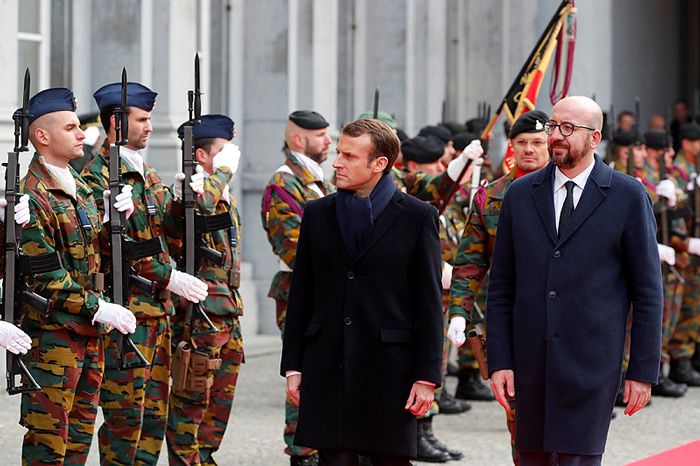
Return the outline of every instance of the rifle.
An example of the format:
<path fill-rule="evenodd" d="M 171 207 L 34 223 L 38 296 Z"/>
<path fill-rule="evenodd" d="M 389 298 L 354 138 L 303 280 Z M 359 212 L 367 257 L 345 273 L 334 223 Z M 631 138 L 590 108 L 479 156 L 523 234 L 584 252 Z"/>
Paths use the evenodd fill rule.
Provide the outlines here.
<path fill-rule="evenodd" d="M 659 207 L 660 239 L 661 244 L 668 245 L 670 246 L 670 218 L 667 201 L 665 197 L 659 195 Z M 662 153 L 659 162 L 659 182 L 667 178 L 667 169 L 665 159 L 665 155 L 669 148 L 667 147 Z M 684 283 L 684 280 L 674 265 L 668 265 L 669 270 L 676 278 L 679 283 Z M 668 132 L 667 134 L 667 138 L 670 144 L 670 137 Z"/>
<path fill-rule="evenodd" d="M 632 132 L 635 136 L 635 142 L 628 149 L 628 157 L 626 170 L 627 174 L 634 177 L 636 173 L 635 160 L 634 161 L 633 147 L 635 147 L 638 141 L 638 133 L 640 113 L 640 100 L 638 96 L 635 99 L 635 121 L 632 128 Z"/>
<path fill-rule="evenodd" d="M 373 118 L 376 119 L 378 118 L 379 106 L 379 89 L 377 86 L 375 89 L 373 107 Z"/>
<path fill-rule="evenodd" d="M 477 318 L 477 322 L 471 327 L 467 333 L 470 347 L 477 362 L 479 367 L 480 374 L 483 380 L 489 380 L 486 352 L 486 345 L 484 327 L 483 329 L 484 316 L 476 303 L 474 303 L 474 312 Z"/>
<path fill-rule="evenodd" d="M 201 100 L 199 56 L 196 53 L 194 64 L 194 90 L 188 90 L 188 121 L 184 127 L 184 135 L 182 149 L 182 166 L 185 177 L 183 184 L 183 203 L 185 212 L 184 223 L 185 235 L 183 247 L 184 272 L 195 277 L 196 266 L 201 258 L 221 266 L 226 259 L 222 253 L 206 246 L 203 240 L 203 233 L 214 230 L 228 228 L 232 226 L 230 215 L 226 213 L 203 217 L 195 213 L 196 194 L 190 186 L 191 178 L 195 174 L 197 163 L 195 159 L 195 147 L 193 133 L 194 126 L 201 124 Z M 192 327 L 196 313 L 206 325 L 207 329 L 191 333 L 217 333 L 218 329 L 209 318 L 200 303 L 196 304 L 188 301 L 186 305 L 186 314 L 185 323 L 187 334 Z"/>
<path fill-rule="evenodd" d="M 112 266 L 112 302 L 123 306 L 127 304 L 130 289 L 132 285 L 152 294 L 155 294 L 155 284 L 149 280 L 137 275 L 131 266 L 125 265 L 132 260 L 153 255 L 154 250 L 147 250 L 155 244 L 141 241 L 137 242 L 127 240 L 125 235 L 126 223 L 125 213 L 119 211 L 114 207 L 115 199 L 121 188 L 121 166 L 120 147 L 127 144 L 128 126 L 127 79 L 127 71 L 123 67 L 121 87 L 121 103 L 114 110 L 115 143 L 110 146 L 109 174 L 110 204 L 105 210 L 109 207 L 110 219 L 111 252 Z M 119 359 L 119 369 L 124 370 L 148 367 L 148 362 L 129 337 L 117 331 L 115 339 L 120 352 Z M 135 357 L 131 361 L 127 360 L 127 353 L 134 353 Z M 159 238 L 155 238 L 158 245 L 158 252 L 162 251 Z"/>
<path fill-rule="evenodd" d="M 17 275 L 25 275 L 24 271 L 42 273 L 38 270 L 39 262 L 46 260 L 45 266 L 56 266 L 55 262 L 47 259 L 58 259 L 57 253 L 45 254 L 31 258 L 22 254 L 19 244 L 21 237 L 21 227 L 15 223 L 14 209 L 19 195 L 19 153 L 28 151 L 29 114 L 28 108 L 30 83 L 30 73 L 28 67 L 25 72 L 22 107 L 16 110 L 13 115 L 14 127 L 14 149 L 8 153 L 8 161 L 2 164 L 6 167 L 5 195 L 7 202 L 5 221 L 6 230 L 5 245 L 5 262 L 3 286 L 3 316 L 6 321 L 16 325 L 21 321 L 22 301 L 44 312 L 49 308 L 49 301 L 38 294 L 22 289 L 22 284 Z M 18 355 L 6 351 L 6 368 L 7 392 L 11 395 L 40 390 L 41 388 Z M 19 314 L 15 316 L 15 308 Z M 60 268 L 60 260 L 57 267 Z M 19 381 L 18 376 L 22 377 Z"/>

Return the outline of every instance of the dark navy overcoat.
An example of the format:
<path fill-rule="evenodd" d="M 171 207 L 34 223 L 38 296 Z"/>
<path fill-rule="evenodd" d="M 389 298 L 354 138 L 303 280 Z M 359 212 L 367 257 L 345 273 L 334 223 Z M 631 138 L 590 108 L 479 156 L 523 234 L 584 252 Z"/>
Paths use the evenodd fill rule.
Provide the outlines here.
<path fill-rule="evenodd" d="M 302 371 L 301 399 L 295 444 L 315 448 L 356 450 L 407 456 L 416 456 L 416 419 L 404 407 L 414 382 L 422 380 L 440 385 L 443 341 L 443 322 L 440 285 L 441 261 L 436 208 L 396 190 L 392 199 L 379 216 L 363 245 L 355 257 L 349 257 L 342 240 L 336 216 L 335 194 L 312 202 L 305 207 L 296 257 L 286 321 L 281 367 L 281 373 L 291 370 Z"/>
<path fill-rule="evenodd" d="M 632 306 L 633 310 L 630 360 L 626 378 L 655 384 L 659 377 L 661 324 L 663 305 L 660 264 L 656 240 L 656 227 L 650 196 L 638 180 L 607 167 L 596 154 L 594 165 L 578 204 L 559 238 L 556 231 L 553 198 L 554 165 L 549 165 L 514 182 L 505 197 L 500 215 L 488 293 L 487 336 L 489 372 L 513 368 L 515 375 L 517 418 L 516 449 L 539 450 L 575 454 L 603 454 L 616 393 L 620 383 L 626 324 Z"/>

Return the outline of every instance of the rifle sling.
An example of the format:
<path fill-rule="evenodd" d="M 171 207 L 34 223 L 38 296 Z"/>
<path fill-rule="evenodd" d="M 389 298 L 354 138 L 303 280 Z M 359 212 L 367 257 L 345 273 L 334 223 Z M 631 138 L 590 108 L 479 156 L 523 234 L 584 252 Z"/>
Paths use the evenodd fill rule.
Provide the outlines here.
<path fill-rule="evenodd" d="M 18 257 L 18 267 L 20 275 L 25 276 L 34 275 L 51 272 L 62 269 L 63 265 L 59 253 L 55 251 L 38 255 L 32 255 L 20 254 Z"/>
<path fill-rule="evenodd" d="M 135 241 L 126 240 L 122 241 L 122 252 L 124 260 L 134 260 L 157 255 L 164 251 L 160 237 L 147 240 Z"/>
<path fill-rule="evenodd" d="M 224 212 L 224 213 L 212 215 L 195 215 L 195 232 L 198 234 L 207 233 L 215 231 L 227 229 L 233 226 L 229 212 Z"/>

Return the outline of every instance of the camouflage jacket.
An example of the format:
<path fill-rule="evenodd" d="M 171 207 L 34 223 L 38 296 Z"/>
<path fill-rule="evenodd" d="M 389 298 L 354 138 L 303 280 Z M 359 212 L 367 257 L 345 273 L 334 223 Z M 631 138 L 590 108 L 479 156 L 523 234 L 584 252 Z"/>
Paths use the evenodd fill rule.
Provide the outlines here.
<path fill-rule="evenodd" d="M 449 317 L 461 316 L 470 321 L 471 314 L 481 283 L 490 267 L 494 246 L 500 211 L 504 195 L 515 178 L 515 168 L 509 174 L 496 180 L 485 187 L 481 187 L 475 195 L 472 206 L 467 217 L 466 225 L 454 260 L 450 292 Z"/>
<path fill-rule="evenodd" d="M 204 180 L 204 192 L 196 198 L 199 214 L 206 215 L 229 213 L 233 225 L 230 229 L 213 231 L 202 235 L 202 244 L 223 254 L 225 262 L 221 265 L 214 265 L 202 258 L 197 265 L 196 276 L 208 284 L 208 296 L 202 304 L 202 308 L 208 313 L 214 315 L 226 315 L 241 316 L 243 311 L 243 303 L 239 290 L 240 272 L 241 260 L 240 256 L 241 226 L 240 218 L 235 199 L 229 194 L 230 206 L 223 196 L 225 189 L 232 177 L 232 173 L 228 167 L 221 167 Z M 178 246 L 170 251 L 173 256 L 182 261 L 182 242 L 178 242 Z M 181 301 L 176 296 L 175 301 Z"/>
<path fill-rule="evenodd" d="M 392 166 L 391 173 L 396 188 L 403 192 L 414 196 L 424 201 L 433 202 L 439 201 L 443 195 L 447 193 L 453 186 L 453 182 L 445 170 L 441 175 L 430 175 L 423 172 L 410 172 L 405 169 L 400 169 Z"/>
<path fill-rule="evenodd" d="M 101 252 L 105 245 L 100 243 L 102 226 L 101 217 L 93 197 L 93 192 L 74 170 L 70 169 L 76 181 L 76 198 L 65 191 L 51 174 L 40 156 L 35 154 L 28 168 L 28 172 L 20 184 L 20 192 L 29 195 L 30 221 L 23 229 L 21 243 L 23 253 L 32 256 L 48 253 L 58 252 L 62 265 L 60 269 L 28 276 L 27 281 L 28 288 L 49 300 L 50 304 L 45 313 L 28 305 L 24 306 L 24 328 L 39 328 L 46 330 L 69 329 L 80 335 L 97 336 L 100 329 L 91 323 L 98 306 L 98 300 L 102 298 L 102 293 L 93 289 L 93 277 L 101 270 Z"/>
<path fill-rule="evenodd" d="M 331 184 L 316 178 L 292 153 L 287 153 L 285 162 L 273 175 L 266 187 L 263 197 L 261 213 L 263 226 L 274 253 L 280 260 L 280 270 L 275 274 L 269 291 L 268 296 L 275 299 L 287 301 L 291 281 L 291 271 L 293 270 L 301 221 L 301 214 L 307 202 L 320 198 L 335 191 L 335 187 Z"/>
<path fill-rule="evenodd" d="M 177 248 L 181 240 L 183 212 L 182 202 L 174 202 L 170 190 L 162 184 L 154 168 L 144 162 L 144 177 L 122 158 L 121 168 L 122 172 L 121 182 L 132 186 L 132 197 L 135 208 L 134 212 L 127 221 L 125 230 L 128 237 L 136 241 L 160 238 L 164 250 L 158 255 L 131 261 L 131 265 L 137 274 L 156 283 L 156 294 L 152 296 L 135 287 L 131 289 L 127 307 L 133 311 L 137 318 L 158 317 L 174 313 L 173 305 L 168 293 L 163 292 L 169 281 L 171 270 L 169 247 Z M 109 173 L 109 149 L 106 144 L 102 148 L 99 155 L 84 168 L 82 175 L 86 183 L 92 188 L 98 209 L 104 213 L 103 192 L 108 189 Z M 109 263 L 105 260 L 104 271 L 109 272 Z"/>
<path fill-rule="evenodd" d="M 442 260 L 454 266 L 454 261 L 465 225 L 466 217 L 463 208 L 464 193 L 460 191 L 457 192 L 440 217 L 440 227 L 439 234 L 441 242 Z"/>

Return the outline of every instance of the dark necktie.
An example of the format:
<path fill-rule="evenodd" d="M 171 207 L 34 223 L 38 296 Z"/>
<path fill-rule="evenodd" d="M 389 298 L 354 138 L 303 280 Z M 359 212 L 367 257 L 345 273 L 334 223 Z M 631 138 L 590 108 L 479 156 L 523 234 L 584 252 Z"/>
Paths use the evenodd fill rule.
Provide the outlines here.
<path fill-rule="evenodd" d="M 560 237 L 562 233 L 565 226 L 574 210 L 574 205 L 573 192 L 575 184 L 573 181 L 567 181 L 565 185 L 567 192 L 565 200 L 561 210 L 558 228 L 558 237 Z"/>

